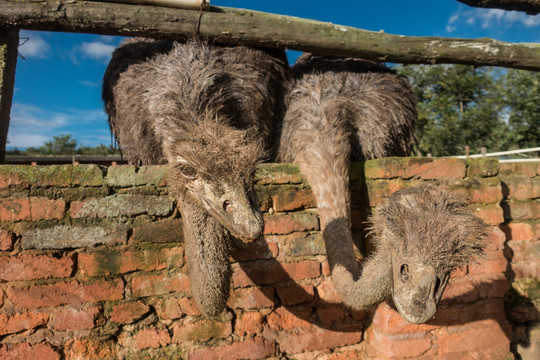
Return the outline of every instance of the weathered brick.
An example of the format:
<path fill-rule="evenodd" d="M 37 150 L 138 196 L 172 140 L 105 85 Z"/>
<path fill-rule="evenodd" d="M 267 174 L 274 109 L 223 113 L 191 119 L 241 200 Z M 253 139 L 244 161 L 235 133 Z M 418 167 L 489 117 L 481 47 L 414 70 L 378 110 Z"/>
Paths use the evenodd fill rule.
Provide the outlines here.
<path fill-rule="evenodd" d="M 134 228 L 133 229 L 132 241 L 135 242 L 164 243 L 172 243 L 183 242 L 183 230 L 182 221 L 179 219 L 174 219 L 168 218 L 163 220 L 143 224 Z"/>
<path fill-rule="evenodd" d="M 340 296 L 337 292 L 333 283 L 330 279 L 320 282 L 322 283 L 317 286 L 317 291 L 320 298 L 324 301 L 328 303 L 338 303 L 342 302 L 342 298 Z"/>
<path fill-rule="evenodd" d="M 540 278 L 540 262 L 536 261 L 521 261 L 519 262 L 512 263 L 511 268 L 515 276 L 516 281 L 533 278 Z"/>
<path fill-rule="evenodd" d="M 473 177 L 477 176 L 488 177 L 492 177 L 497 175 L 499 171 L 499 163 L 497 159 L 493 158 L 487 158 L 483 159 L 482 158 L 478 159 L 466 159 L 467 169 L 467 177 Z"/>
<path fill-rule="evenodd" d="M 120 166 L 112 166 L 108 168 L 107 174 L 105 180 L 107 185 L 115 187 L 129 187 L 145 185 L 166 186 L 166 179 L 168 172 L 168 166 L 156 166 L 158 165 L 136 167 L 132 165 L 122 165 Z"/>
<path fill-rule="evenodd" d="M 504 255 L 502 251 L 489 251 L 485 253 L 485 257 L 482 258 L 469 264 L 469 274 L 474 275 L 479 274 L 502 273 L 506 271 L 507 266 L 508 262 Z"/>
<path fill-rule="evenodd" d="M 21 241 L 23 249 L 54 249 L 77 248 L 85 248 L 95 246 L 101 244 L 112 245 L 125 242 L 127 238 L 127 231 L 116 228 L 109 229 L 97 226 L 90 226 L 86 227 L 78 226 L 61 225 L 50 228 L 36 229 L 31 229 L 23 232 Z"/>
<path fill-rule="evenodd" d="M 254 241 L 247 243 L 239 242 L 232 248 L 231 256 L 234 261 L 263 260 L 267 260 L 276 258 L 278 256 L 279 250 L 277 242 L 274 236 L 266 236 L 264 237 L 260 237 Z"/>
<path fill-rule="evenodd" d="M 470 203 L 499 203 L 503 198 L 503 193 L 500 182 L 498 178 L 468 178 L 464 180 L 453 184 L 450 188 L 451 191 L 455 193 L 464 195 Z"/>
<path fill-rule="evenodd" d="M 0 258 L 0 280 L 8 281 L 31 280 L 45 278 L 59 278 L 68 277 L 72 275 L 74 264 L 73 256 L 68 255 L 58 258 L 48 255 L 23 255 L 19 257 L 14 256 L 10 257 L 5 256 Z"/>
<path fill-rule="evenodd" d="M 116 347 L 116 341 L 114 340 L 97 337 L 94 337 L 89 339 L 82 339 L 78 338 L 70 340 L 65 344 L 64 348 L 65 360 L 93 360 L 116 359 L 118 358 Z"/>
<path fill-rule="evenodd" d="M 293 232 L 306 231 L 319 230 L 319 224 L 318 217 L 310 213 L 292 213 L 294 214 L 282 215 L 263 216 L 265 224 L 264 229 L 264 234 L 288 234 Z"/>
<path fill-rule="evenodd" d="M 503 210 L 497 202 L 496 204 L 490 204 L 486 205 L 474 204 L 469 206 L 473 213 L 489 225 L 497 226 L 505 221 L 504 217 Z"/>
<path fill-rule="evenodd" d="M 235 287 L 244 287 L 248 286 L 273 284 L 293 280 L 301 280 L 309 278 L 315 278 L 320 276 L 320 263 L 316 261 L 306 261 L 284 264 L 272 261 L 265 261 L 252 264 L 245 264 L 235 270 L 233 274 L 233 282 Z"/>
<path fill-rule="evenodd" d="M 300 172 L 298 166 L 293 164 L 279 163 L 266 163 L 258 166 L 256 171 L 255 178 L 256 183 L 260 185 L 273 184 L 296 184 L 303 183 L 304 179 Z"/>
<path fill-rule="evenodd" d="M 485 251 L 493 251 L 500 250 L 504 249 L 504 245 L 507 240 L 506 234 L 502 231 L 504 223 L 499 226 L 501 227 L 492 226 L 487 229 L 487 234 L 486 243 L 487 245 Z"/>
<path fill-rule="evenodd" d="M 409 166 L 410 158 L 386 157 L 388 158 L 383 158 L 370 160 L 365 162 L 364 165 L 365 177 L 368 179 L 386 179 L 399 177 L 403 177 L 408 166 Z M 417 160 L 423 163 L 429 163 L 433 160 L 425 158 L 421 160 Z"/>
<path fill-rule="evenodd" d="M 345 312 L 343 307 L 339 305 L 327 305 L 323 306 L 319 306 L 317 309 L 317 314 L 320 321 L 326 329 L 334 323 L 338 324 L 342 322 L 345 317 Z"/>
<path fill-rule="evenodd" d="M 205 347 L 194 351 L 189 354 L 189 360 L 205 360 L 209 359 L 216 360 L 223 360 L 246 359 L 253 360 L 269 358 L 275 354 L 276 350 L 274 341 L 261 338 L 255 338 L 224 345 L 213 347 Z"/>
<path fill-rule="evenodd" d="M 183 248 L 179 247 L 173 248 L 160 248 L 113 250 L 106 249 L 98 252 L 90 253 L 81 253 L 78 257 L 78 267 L 81 274 L 90 276 L 105 275 L 113 275 L 126 273 L 140 270 L 145 271 L 149 271 L 166 269 L 181 268 L 184 263 L 184 253 Z"/>
<path fill-rule="evenodd" d="M 13 248 L 14 238 L 14 234 L 11 232 L 6 230 L 0 229 L 0 251 L 8 251 L 12 249 Z"/>
<path fill-rule="evenodd" d="M 232 334 L 232 326 L 231 322 L 225 322 L 212 319 L 204 320 L 205 319 L 197 321 L 183 321 L 174 324 L 172 341 L 181 343 L 186 341 L 203 342 L 213 339 L 217 339 L 224 338 Z"/>
<path fill-rule="evenodd" d="M 136 301 L 134 302 L 130 302 L 117 304 L 113 306 L 109 316 L 110 320 L 118 323 L 125 324 L 129 324 L 139 319 L 149 312 L 150 309 L 148 305 L 140 301 Z"/>
<path fill-rule="evenodd" d="M 288 330 L 299 329 L 308 327 L 312 326 L 312 313 L 310 308 L 298 307 L 280 307 L 275 309 L 272 313 L 267 316 L 267 324 L 271 329 L 280 331 L 283 330 Z"/>
<path fill-rule="evenodd" d="M 503 178 L 507 176 L 514 176 L 518 174 L 531 178 L 537 175 L 538 168 L 538 164 L 534 163 L 500 163 L 500 174 Z"/>
<path fill-rule="evenodd" d="M 508 247 L 512 250 L 512 254 L 511 261 L 514 263 L 522 261 L 530 261 L 532 262 L 540 260 L 540 241 L 508 241 Z"/>
<path fill-rule="evenodd" d="M 250 311 L 252 312 L 247 312 L 237 315 L 237 318 L 235 322 L 235 334 L 242 337 L 244 336 L 251 337 L 257 334 L 260 334 L 263 330 L 263 326 L 264 318 L 260 313 L 255 311 Z"/>
<path fill-rule="evenodd" d="M 540 219 L 540 201 L 536 200 L 537 201 L 519 202 L 508 202 L 508 210 L 507 212 L 508 216 L 506 219 L 507 221 L 518 220 L 531 220 Z"/>
<path fill-rule="evenodd" d="M 45 187 L 52 186 L 59 187 L 82 186 L 99 186 L 103 184 L 103 174 L 98 165 L 88 165 L 58 165 L 38 166 L 16 165 L 4 165 L 0 166 L 0 188 L 4 188 L 13 185 L 27 187 Z"/>
<path fill-rule="evenodd" d="M 329 330 L 312 325 L 307 328 L 303 328 L 297 332 L 289 332 L 285 331 L 280 334 L 278 341 L 281 351 L 285 352 L 289 354 L 294 354 L 309 351 L 328 349 L 360 343 L 363 338 L 363 332 L 362 327 L 357 328 L 353 328 L 346 332 Z"/>
<path fill-rule="evenodd" d="M 308 256 L 321 255 L 326 255 L 326 250 L 324 240 L 321 232 L 311 233 L 300 232 L 282 236 L 279 240 L 280 243 L 285 243 L 287 250 L 284 255 L 284 257 Z"/>
<path fill-rule="evenodd" d="M 127 194 L 119 194 L 101 198 L 94 198 L 81 201 L 72 201 L 70 209 L 72 218 L 99 218 L 123 216 L 132 216 L 141 214 L 145 214 L 157 216 L 166 216 L 171 214 L 173 209 L 172 200 L 164 196 L 151 196 Z"/>
<path fill-rule="evenodd" d="M 65 331 L 89 330 L 95 328 L 95 321 L 100 311 L 99 307 L 94 306 L 82 309 L 71 308 L 70 306 L 54 310 L 54 317 L 52 323 L 52 327 L 57 330 Z"/>
<path fill-rule="evenodd" d="M 286 306 L 301 304 L 302 303 L 312 301 L 314 297 L 314 289 L 313 285 L 300 285 L 296 284 L 291 284 L 276 286 L 277 295 L 281 301 L 282 304 Z"/>
<path fill-rule="evenodd" d="M 472 276 L 466 276 L 454 279 L 447 287 L 442 297 L 442 303 L 457 302 L 472 302 L 479 299 L 494 298 L 502 298 L 509 288 L 509 285 L 503 273 L 493 273 L 491 274 L 483 274 Z"/>
<path fill-rule="evenodd" d="M 157 295 L 163 295 L 176 292 L 185 293 L 190 292 L 190 282 L 188 276 L 183 273 L 179 273 L 175 274 L 158 274 L 134 276 L 131 281 L 132 294 L 137 297 L 143 297 Z"/>
<path fill-rule="evenodd" d="M 29 288 L 13 287 L 15 286 L 8 287 L 6 291 L 8 299 L 14 304 L 19 307 L 26 308 L 35 308 L 64 305 L 80 305 L 86 303 L 95 303 L 100 301 L 113 300 L 119 300 L 123 298 L 124 290 L 123 282 L 120 280 L 100 280 L 90 283 L 81 283 L 73 282 L 67 283 L 63 282 L 45 285 L 34 285 Z"/>
<path fill-rule="evenodd" d="M 356 195 L 352 194 L 351 199 L 353 204 L 357 204 L 360 206 L 375 206 L 381 204 L 384 200 L 387 197 L 393 193 L 406 187 L 404 181 L 400 179 L 395 179 L 383 181 L 373 181 L 368 179 L 367 182 L 368 188 L 367 186 L 368 199 L 361 199 L 363 198 L 356 199 Z"/>
<path fill-rule="evenodd" d="M 33 345 L 26 343 L 19 343 L 17 344 L 0 344 L 0 359 L 7 360 L 37 359 L 44 360 L 60 360 L 61 356 L 52 346 L 46 343 L 40 343 Z"/>
<path fill-rule="evenodd" d="M 506 234 L 507 240 L 512 241 L 532 241 L 535 237 L 535 233 L 531 224 L 525 223 L 509 223 L 501 225 L 501 228 L 504 232 Z"/>
<path fill-rule="evenodd" d="M 33 329 L 39 326 L 46 325 L 49 319 L 49 315 L 47 313 L 33 312 L 25 312 L 11 315 L 4 314 L 0 314 L 0 336 L 16 333 L 26 330 Z"/>
<path fill-rule="evenodd" d="M 511 335 L 511 326 L 506 322 L 501 322 L 491 319 L 486 319 L 473 322 L 468 322 L 462 325 L 445 327 L 435 330 L 433 333 L 437 340 L 438 350 L 440 355 L 453 354 L 460 354 L 459 358 L 465 358 L 462 356 L 473 358 L 477 358 L 486 352 L 490 352 L 498 348 L 504 352 L 509 352 Z"/>
<path fill-rule="evenodd" d="M 259 288 L 251 287 L 253 288 L 239 289 L 235 290 L 230 297 L 228 303 L 230 307 L 237 309 L 251 310 L 256 309 L 274 307 L 274 289 L 271 287 L 265 287 Z"/>
<path fill-rule="evenodd" d="M 463 160 L 452 158 L 437 158 L 430 162 L 420 162 L 413 158 L 412 158 L 409 163 L 404 175 L 404 178 L 408 178 L 419 177 L 423 179 L 434 180 L 440 180 L 461 179 L 465 177 L 466 173 L 466 164 Z"/>
<path fill-rule="evenodd" d="M 41 197 L 14 197 L 10 198 L 4 198 L 0 199 L 0 221 L 35 221 L 44 220 L 59 219 L 64 216 L 66 205 L 65 201 L 49 199 Z"/>
<path fill-rule="evenodd" d="M 279 212 L 283 212 L 316 207 L 316 202 L 312 192 L 310 188 L 298 187 L 281 187 L 281 191 L 277 192 L 273 197 L 273 209 Z"/>
<path fill-rule="evenodd" d="M 432 337 L 429 333 L 423 332 L 419 332 L 402 335 L 403 334 L 388 334 L 382 333 L 372 326 L 366 332 L 366 341 L 368 345 L 368 350 L 369 358 L 388 359 L 392 359 L 415 358 L 428 355 L 426 358 L 433 358 L 433 351 L 430 351 L 432 347 Z"/>
<path fill-rule="evenodd" d="M 522 176 L 516 176 L 512 177 L 507 177 L 502 180 L 506 186 L 507 190 L 507 199 L 523 200 L 534 199 L 540 197 L 540 177 L 531 178 L 527 178 Z"/>
<path fill-rule="evenodd" d="M 134 344 L 136 349 L 141 350 L 151 348 L 157 348 L 168 345 L 171 341 L 171 337 L 166 329 L 151 328 L 147 328 L 141 330 L 134 335 Z"/>

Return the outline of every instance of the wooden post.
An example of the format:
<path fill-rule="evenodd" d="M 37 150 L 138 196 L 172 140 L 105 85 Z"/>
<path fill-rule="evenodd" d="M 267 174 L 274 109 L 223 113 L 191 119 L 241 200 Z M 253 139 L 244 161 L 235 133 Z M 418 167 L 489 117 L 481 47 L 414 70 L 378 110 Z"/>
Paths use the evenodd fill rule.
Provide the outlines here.
<path fill-rule="evenodd" d="M 15 78 L 15 73 L 18 51 L 19 33 L 17 29 L 0 30 L 0 163 L 3 163 L 5 159 L 5 151 L 10 119 L 10 115 L 13 93 Z"/>

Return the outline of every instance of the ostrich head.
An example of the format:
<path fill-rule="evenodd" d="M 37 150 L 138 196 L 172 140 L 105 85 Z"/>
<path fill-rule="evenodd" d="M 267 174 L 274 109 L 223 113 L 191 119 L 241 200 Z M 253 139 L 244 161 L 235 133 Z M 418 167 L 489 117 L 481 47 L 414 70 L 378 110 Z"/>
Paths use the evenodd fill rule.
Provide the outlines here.
<path fill-rule="evenodd" d="M 262 233 L 264 225 L 263 218 L 254 188 L 254 175 L 256 166 L 266 155 L 262 142 L 251 129 L 241 130 L 232 128 L 218 118 L 207 118 L 198 122 L 196 131 L 182 131 L 173 136 L 168 136 L 164 144 L 164 152 L 171 167 L 169 181 L 169 185 L 175 193 L 191 197 L 198 202 L 225 227 L 230 231 L 232 235 L 246 242 L 258 238 Z"/>
<path fill-rule="evenodd" d="M 386 253 L 391 265 L 391 276 L 392 298 L 397 309 L 404 318 L 413 323 L 423 323 L 433 316 L 447 284 L 451 271 L 465 265 L 474 257 L 482 255 L 483 251 L 487 225 L 470 211 L 462 198 L 433 186 L 425 185 L 418 187 L 399 191 L 388 197 L 378 209 L 372 219 L 374 238 L 379 241 L 378 250 Z"/>

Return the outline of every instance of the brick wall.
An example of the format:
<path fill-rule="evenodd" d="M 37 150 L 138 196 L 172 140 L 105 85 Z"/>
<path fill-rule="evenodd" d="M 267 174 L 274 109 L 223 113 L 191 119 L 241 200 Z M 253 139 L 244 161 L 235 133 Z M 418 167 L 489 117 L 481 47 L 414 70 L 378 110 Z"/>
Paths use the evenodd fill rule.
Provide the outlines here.
<path fill-rule="evenodd" d="M 117 166 L 106 168 L 90 165 L 66 166 L 0 166 L 0 359 L 160 359 L 333 359 L 384 358 L 499 359 L 508 358 L 512 340 L 516 351 L 531 352 L 537 316 L 538 282 L 540 215 L 538 166 L 511 167 L 492 160 L 465 161 L 450 159 L 391 158 L 353 164 L 351 172 L 354 232 L 361 249 L 362 225 L 370 208 L 393 191 L 423 182 L 438 183 L 469 196 L 473 210 L 491 226 L 487 256 L 454 274 L 435 318 L 423 326 L 406 323 L 388 304 L 381 304 L 375 312 L 352 311 L 342 306 L 330 280 L 314 199 L 295 166 L 280 164 L 265 164 L 257 172 L 257 188 L 265 218 L 265 238 L 233 252 L 233 288 L 226 312 L 214 319 L 201 316 L 192 300 L 182 237 L 182 221 L 173 201 L 166 194 L 166 167 Z M 505 293 L 509 316 L 505 313 Z"/>

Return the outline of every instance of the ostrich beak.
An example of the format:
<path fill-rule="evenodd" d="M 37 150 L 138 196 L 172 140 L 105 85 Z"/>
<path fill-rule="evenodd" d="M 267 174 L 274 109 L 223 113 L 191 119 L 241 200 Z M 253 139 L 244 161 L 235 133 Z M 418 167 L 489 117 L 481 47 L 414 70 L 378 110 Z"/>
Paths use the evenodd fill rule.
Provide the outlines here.
<path fill-rule="evenodd" d="M 393 265 L 392 277 L 392 295 L 394 303 L 398 311 L 407 321 L 417 324 L 423 323 L 432 318 L 436 311 L 437 306 L 448 282 L 449 274 L 440 278 L 432 266 L 421 263 L 417 265 L 411 265 L 404 263 Z"/>

